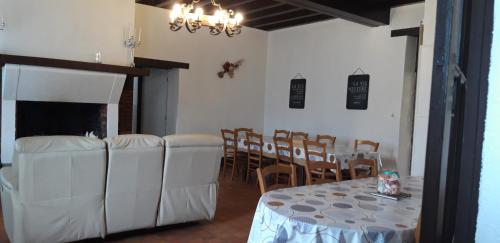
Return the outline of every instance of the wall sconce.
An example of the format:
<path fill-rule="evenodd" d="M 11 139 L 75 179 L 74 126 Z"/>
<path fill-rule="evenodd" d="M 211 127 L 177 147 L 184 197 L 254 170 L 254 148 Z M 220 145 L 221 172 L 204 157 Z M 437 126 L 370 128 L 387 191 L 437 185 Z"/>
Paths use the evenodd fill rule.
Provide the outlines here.
<path fill-rule="evenodd" d="M 4 30 L 6 26 L 5 18 L 2 16 L 0 16 L 0 30 Z"/>

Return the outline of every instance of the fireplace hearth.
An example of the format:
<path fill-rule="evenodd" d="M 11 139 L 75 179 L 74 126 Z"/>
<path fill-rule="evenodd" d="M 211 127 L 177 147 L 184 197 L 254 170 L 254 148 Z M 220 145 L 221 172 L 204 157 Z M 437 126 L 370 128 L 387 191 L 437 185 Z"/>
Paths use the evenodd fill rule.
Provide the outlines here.
<path fill-rule="evenodd" d="M 16 138 L 34 136 L 59 135 L 71 135 L 82 136 L 90 132 L 100 138 L 106 137 L 107 115 L 107 105 L 100 104 L 61 102 L 46 102 L 24 101 L 17 101 L 16 132 Z"/>

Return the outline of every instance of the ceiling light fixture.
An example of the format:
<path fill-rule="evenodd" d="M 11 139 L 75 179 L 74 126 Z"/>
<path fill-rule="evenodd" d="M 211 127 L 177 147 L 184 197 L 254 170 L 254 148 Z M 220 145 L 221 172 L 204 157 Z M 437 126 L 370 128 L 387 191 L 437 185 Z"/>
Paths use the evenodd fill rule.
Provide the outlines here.
<path fill-rule="evenodd" d="M 217 9 L 213 15 L 205 15 L 203 8 L 197 6 L 200 0 L 193 0 L 191 4 L 183 4 L 175 3 L 170 12 L 170 29 L 173 31 L 179 31 L 184 25 L 190 33 L 194 33 L 203 26 L 208 27 L 211 35 L 218 35 L 224 31 L 227 35 L 227 36 L 232 37 L 241 33 L 243 17 L 242 13 L 236 13 L 232 10 L 227 10 L 223 9 L 220 3 L 216 3 L 215 0 L 211 0 L 211 4 Z"/>

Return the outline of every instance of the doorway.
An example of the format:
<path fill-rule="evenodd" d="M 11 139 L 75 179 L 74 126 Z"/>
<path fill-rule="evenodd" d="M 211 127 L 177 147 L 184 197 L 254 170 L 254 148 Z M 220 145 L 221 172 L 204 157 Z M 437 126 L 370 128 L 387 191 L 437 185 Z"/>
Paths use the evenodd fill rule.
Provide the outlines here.
<path fill-rule="evenodd" d="M 138 133 L 155 135 L 161 137 L 168 135 L 175 134 L 177 125 L 177 113 L 179 85 L 179 69 L 151 69 L 150 75 L 138 81 L 138 110 L 137 115 L 138 119 L 137 126 Z"/>

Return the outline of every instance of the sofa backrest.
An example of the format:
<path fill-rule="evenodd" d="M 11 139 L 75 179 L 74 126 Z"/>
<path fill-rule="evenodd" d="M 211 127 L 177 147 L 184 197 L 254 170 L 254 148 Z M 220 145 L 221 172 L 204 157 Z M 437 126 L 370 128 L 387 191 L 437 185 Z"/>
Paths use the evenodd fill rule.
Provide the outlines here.
<path fill-rule="evenodd" d="M 44 201 L 86 195 L 95 195 L 104 193 L 104 185 L 106 165 L 106 156 L 105 143 L 101 140 L 93 138 L 70 136 L 41 136 L 37 137 L 20 138 L 16 141 L 15 148 L 15 158 L 13 166 L 14 171 L 18 174 L 18 187 L 20 199 L 25 202 L 31 202 Z"/>
<path fill-rule="evenodd" d="M 194 135 L 172 135 L 164 137 L 166 147 L 165 156 L 165 163 L 164 187 L 169 188 L 173 188 L 183 186 L 188 186 L 208 184 L 217 182 L 219 172 L 220 160 L 222 156 L 222 150 L 223 140 L 218 137 L 210 135 Z"/>
<path fill-rule="evenodd" d="M 160 198 L 164 158 L 164 140 L 158 137 L 151 135 L 143 135 L 136 134 L 132 135 L 122 135 L 111 138 L 105 139 L 108 145 L 108 168 L 106 186 L 106 194 L 105 198 L 106 206 L 106 215 L 107 229 L 108 233 L 113 233 L 137 229 L 154 227 L 156 224 L 158 205 Z"/>
<path fill-rule="evenodd" d="M 104 192 L 106 164 L 106 151 L 104 141 L 93 138 L 70 136 L 48 136 L 44 137 L 30 137 L 18 139 L 15 146 L 14 170 L 18 173 L 18 196 L 17 202 L 22 206 L 14 206 L 14 210 L 19 209 L 14 217 L 13 224 L 14 233 L 11 240 L 15 242 L 70 242 L 88 238 L 101 237 L 105 236 L 104 207 Z"/>

